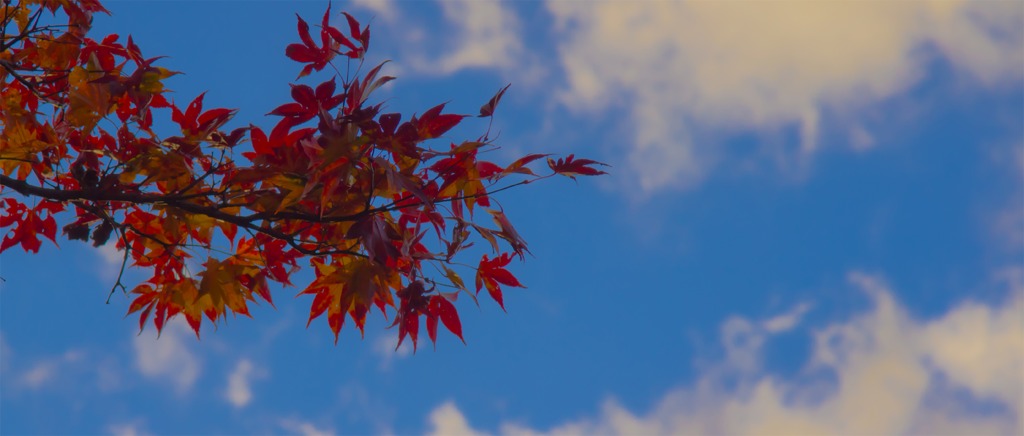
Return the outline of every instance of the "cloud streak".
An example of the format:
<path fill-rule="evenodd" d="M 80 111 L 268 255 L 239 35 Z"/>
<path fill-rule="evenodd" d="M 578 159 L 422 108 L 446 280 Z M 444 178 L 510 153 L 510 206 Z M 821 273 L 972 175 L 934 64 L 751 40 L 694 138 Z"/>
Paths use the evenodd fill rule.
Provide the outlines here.
<path fill-rule="evenodd" d="M 67 379 L 69 373 L 81 372 L 87 365 L 84 358 L 85 356 L 83 352 L 73 349 L 65 352 L 58 358 L 51 358 L 41 359 L 35 362 L 18 377 L 18 384 L 32 390 L 38 390 L 45 387 L 51 387 L 57 385 L 59 381 Z"/>
<path fill-rule="evenodd" d="M 850 274 L 850 282 L 869 296 L 875 307 L 846 321 L 833 323 L 813 332 L 813 351 L 801 374 L 790 381 L 764 371 L 760 363 L 768 338 L 798 323 L 806 308 L 763 322 L 734 317 L 723 324 L 722 341 L 727 353 L 724 362 L 703 372 L 694 386 L 670 391 L 652 410 L 638 415 L 609 399 L 597 416 L 538 430 L 519 423 L 501 424 L 501 434 L 992 434 L 1020 434 L 1024 409 L 1020 386 L 1024 383 L 1024 288 L 1021 270 L 1016 270 L 1005 303 L 993 305 L 966 300 L 935 320 L 916 320 L 907 314 L 882 278 L 857 272 Z M 478 434 L 454 403 L 443 403 L 428 417 L 431 434 Z M 730 387 L 729 380 L 741 380 Z"/>
<path fill-rule="evenodd" d="M 124 262 L 124 252 L 117 249 L 114 241 L 100 246 L 96 249 L 98 253 L 99 265 L 97 269 L 97 274 L 99 278 L 105 281 L 112 281 L 116 280 Z"/>
<path fill-rule="evenodd" d="M 377 337 L 373 342 L 372 351 L 378 356 L 380 360 L 378 368 L 382 371 L 386 371 L 390 370 L 394 361 L 406 358 L 412 355 L 413 349 L 412 350 L 411 340 L 406 340 L 399 347 L 397 333 L 390 329 L 389 331 Z"/>
<path fill-rule="evenodd" d="M 520 26 L 516 15 L 502 3 L 497 1 L 455 0 L 440 0 L 440 4 L 447 24 L 443 33 L 452 35 L 452 40 L 459 42 L 436 60 L 428 60 L 421 57 L 414 67 L 420 71 L 436 74 L 449 74 L 466 68 L 510 68 L 521 61 L 523 49 L 522 42 L 518 36 Z"/>
<path fill-rule="evenodd" d="M 151 328 L 144 331 L 134 338 L 133 343 L 137 368 L 142 375 L 157 380 L 170 382 L 178 394 L 183 394 L 189 391 L 197 379 L 201 371 L 200 359 L 192 352 L 184 342 L 192 333 L 182 319 L 174 319 L 165 325 L 162 335 L 158 338 L 155 330 Z"/>
<path fill-rule="evenodd" d="M 251 386 L 252 379 L 258 377 L 265 377 L 265 372 L 257 369 L 249 359 L 241 359 L 228 376 L 228 384 L 225 393 L 226 400 L 236 408 L 241 408 L 246 406 L 252 401 L 253 397 Z"/>
<path fill-rule="evenodd" d="M 117 436 L 138 436 L 150 433 L 144 430 L 139 422 L 131 422 L 129 423 L 121 423 L 111 424 L 107 426 L 107 431 L 111 434 Z"/>
<path fill-rule="evenodd" d="M 305 436 L 327 436 L 335 434 L 333 430 L 321 428 L 309 422 L 293 419 L 284 419 L 279 422 L 280 427 L 290 434 L 295 434 Z"/>

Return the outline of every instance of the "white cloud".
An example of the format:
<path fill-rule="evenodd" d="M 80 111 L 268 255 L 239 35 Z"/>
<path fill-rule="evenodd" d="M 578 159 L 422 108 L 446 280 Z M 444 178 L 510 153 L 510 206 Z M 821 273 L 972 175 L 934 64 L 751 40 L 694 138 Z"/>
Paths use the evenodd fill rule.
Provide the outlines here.
<path fill-rule="evenodd" d="M 987 228 L 991 233 L 991 237 L 996 241 L 996 245 L 1014 252 L 1019 252 L 1024 246 L 1024 210 L 1018 198 L 1012 198 L 1009 206 L 997 211 L 992 218 L 990 224 Z M 1015 194 L 1021 194 L 1019 190 Z"/>
<path fill-rule="evenodd" d="M 120 358 L 110 355 L 101 359 L 95 367 L 96 375 L 96 386 L 100 392 L 109 392 L 117 390 L 122 386 L 123 366 Z"/>
<path fill-rule="evenodd" d="M 1020 397 L 1024 380 L 1024 288 L 1021 271 L 1016 269 L 1006 302 L 992 305 L 967 300 L 933 320 L 915 320 L 905 312 L 881 278 L 853 272 L 849 280 L 873 300 L 873 309 L 814 332 L 814 348 L 803 373 L 790 381 L 764 371 L 759 364 L 762 349 L 779 326 L 795 327 L 804 309 L 761 323 L 735 317 L 723 324 L 723 343 L 728 355 L 723 363 L 704 372 L 694 386 L 670 391 L 650 412 L 637 415 L 609 399 L 597 417 L 569 422 L 542 431 L 515 422 L 501 425 L 500 434 L 994 434 L 1020 434 L 1024 429 L 1024 400 Z M 435 434 L 480 434 L 452 402 L 440 404 L 430 415 L 430 431 Z M 725 380 L 738 380 L 738 386 L 729 387 Z"/>
<path fill-rule="evenodd" d="M 858 125 L 854 125 L 850 130 L 848 134 L 848 140 L 852 148 L 857 151 L 866 151 L 874 147 L 876 144 L 875 140 L 872 134 L 862 126 Z"/>
<path fill-rule="evenodd" d="M 446 402 L 432 411 L 429 417 L 429 421 L 431 428 L 428 433 L 432 435 L 473 435 L 482 433 L 472 429 L 464 416 L 454 403 L 450 402 Z"/>
<path fill-rule="evenodd" d="M 8 372 L 11 364 L 11 359 L 12 351 L 8 344 L 4 335 L 2 331 L 0 331 L 0 374 Z"/>
<path fill-rule="evenodd" d="M 386 371 L 390 369 L 394 360 L 406 358 L 412 354 L 413 350 L 410 338 L 406 338 L 399 348 L 397 333 L 393 330 L 379 336 L 374 340 L 372 348 L 374 352 L 380 359 L 379 369 Z"/>
<path fill-rule="evenodd" d="M 32 389 L 38 389 L 52 380 L 55 374 L 56 367 L 56 363 L 51 361 L 43 361 L 35 364 L 28 370 L 23 373 L 20 379 L 20 383 Z"/>
<path fill-rule="evenodd" d="M 285 419 L 279 423 L 282 429 L 291 434 L 296 434 L 306 436 L 326 436 L 334 434 L 334 430 L 320 428 L 311 423 L 293 419 Z"/>
<path fill-rule="evenodd" d="M 101 392 L 109 392 L 117 390 L 121 385 L 121 372 L 118 361 L 111 356 L 102 356 L 77 349 L 70 349 L 59 355 L 36 358 L 22 358 L 26 362 L 19 365 L 12 365 L 9 361 L 10 351 L 0 335 L 0 360 L 4 360 L 3 372 L 13 375 L 11 387 L 38 391 L 43 389 L 56 390 L 66 393 L 87 389 L 90 393 L 97 389 Z M 93 380 L 96 385 L 90 386 L 84 384 L 85 380 Z"/>
<path fill-rule="evenodd" d="M 1024 140 L 1019 140 L 1013 145 L 996 147 L 992 155 L 993 162 L 997 168 L 1010 171 L 1010 194 L 1003 204 L 996 209 L 984 225 L 996 247 L 1015 254 L 1020 253 L 1024 246 Z"/>
<path fill-rule="evenodd" d="M 923 345 L 927 348 L 930 361 L 954 382 L 969 389 L 974 395 L 997 400 L 1005 404 L 1024 406 L 1024 321 L 1024 298 L 1017 298 L 997 309 L 983 304 L 972 302 L 965 303 L 944 317 L 925 326 L 920 335 Z M 1018 269 L 1006 271 L 1016 283 L 1010 282 L 1017 289 L 1024 290 L 1024 286 L 1021 282 L 1022 271 Z M 1017 351 L 1016 357 L 1007 359 L 992 358 L 995 350 Z"/>
<path fill-rule="evenodd" d="M 82 361 L 84 356 L 82 352 L 75 350 L 69 350 L 58 358 L 52 358 L 42 359 L 31 365 L 31 367 L 22 373 L 18 380 L 19 384 L 33 390 L 38 389 L 55 384 L 58 377 L 64 374 L 81 369 L 81 365 L 75 365 Z"/>
<path fill-rule="evenodd" d="M 627 159 L 641 187 L 649 190 L 698 184 L 718 158 L 715 142 L 693 139 L 746 131 L 773 132 L 786 126 L 799 126 L 801 145 L 789 153 L 801 159 L 819 149 L 822 112 L 849 119 L 852 147 L 860 150 L 872 144 L 871 135 L 857 120 L 876 104 L 905 92 L 927 75 L 926 69 L 939 56 L 976 85 L 1020 84 L 1024 51 L 1022 46 L 1024 11 L 1015 1 L 928 0 L 903 2 L 817 2 L 795 1 L 753 2 L 673 1 L 647 2 L 582 2 L 549 0 L 546 5 L 556 21 L 560 58 L 568 84 L 559 97 L 566 107 L 581 113 L 595 113 L 623 105 L 634 134 Z"/>
<path fill-rule="evenodd" d="M 794 328 L 799 322 L 805 313 L 811 309 L 811 305 L 807 303 L 803 303 L 796 306 L 789 312 L 781 315 L 776 316 L 767 320 L 762 323 L 764 330 L 769 333 L 780 333 L 788 331 Z"/>
<path fill-rule="evenodd" d="M 372 11 L 376 16 L 386 21 L 394 21 L 397 17 L 397 10 L 393 1 L 394 0 L 355 0 L 352 2 L 354 6 Z"/>
<path fill-rule="evenodd" d="M 117 436 L 137 436 L 147 434 L 151 434 L 142 428 L 141 423 L 122 423 L 112 424 L 107 427 L 107 431 L 111 434 Z"/>
<path fill-rule="evenodd" d="M 180 395 L 187 392 L 192 386 L 198 377 L 201 370 L 200 361 L 184 342 L 193 334 L 183 319 L 177 318 L 166 323 L 159 339 L 154 328 L 147 329 L 133 339 L 137 368 L 145 376 L 150 378 L 169 381 Z"/>
<path fill-rule="evenodd" d="M 100 267 L 97 270 L 99 277 L 104 280 L 115 280 L 119 273 L 124 260 L 124 251 L 119 251 L 116 247 L 116 241 L 112 241 L 95 249 L 99 252 Z"/>
<path fill-rule="evenodd" d="M 519 64 L 522 60 L 522 43 L 519 37 L 520 28 L 516 15 L 500 2 L 496 1 L 462 0 L 439 0 L 447 23 L 438 25 L 433 29 L 436 34 L 449 35 L 451 41 L 457 41 L 456 47 L 446 49 L 437 61 L 421 56 L 414 60 L 414 68 L 419 71 L 437 74 L 448 74 L 465 68 L 506 68 Z"/>
<path fill-rule="evenodd" d="M 236 365 L 234 369 L 228 377 L 228 385 L 225 392 L 225 397 L 229 403 L 238 408 L 243 407 L 250 403 L 253 397 L 251 386 L 251 379 L 256 378 L 263 378 L 267 376 L 264 370 L 256 368 L 252 362 L 248 359 L 241 359 Z"/>

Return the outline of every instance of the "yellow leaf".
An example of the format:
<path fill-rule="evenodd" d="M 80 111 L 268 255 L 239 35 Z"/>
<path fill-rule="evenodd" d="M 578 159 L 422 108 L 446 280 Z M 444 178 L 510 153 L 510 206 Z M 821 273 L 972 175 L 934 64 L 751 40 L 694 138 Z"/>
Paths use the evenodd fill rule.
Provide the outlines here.
<path fill-rule="evenodd" d="M 38 140 L 36 133 L 31 130 L 22 123 L 13 123 L 5 127 L 2 134 L 4 142 L 4 146 L 3 151 L 0 151 L 0 156 L 8 156 L 13 155 L 16 150 L 26 154 L 32 154 L 46 148 L 46 144 Z M 41 149 L 38 145 L 42 145 Z"/>
<path fill-rule="evenodd" d="M 276 208 L 275 213 L 279 212 L 299 202 L 302 198 L 305 188 L 306 181 L 299 176 L 287 174 L 280 174 L 266 181 L 270 184 L 279 188 L 284 197 Z"/>
<path fill-rule="evenodd" d="M 459 275 L 453 270 L 447 267 L 444 263 L 440 263 L 443 268 L 446 276 L 450 281 L 453 285 L 463 290 L 467 290 L 463 281 Z"/>
<path fill-rule="evenodd" d="M 142 75 L 141 81 L 139 85 L 139 90 L 145 92 L 156 94 L 161 92 L 165 89 L 162 80 L 177 74 L 179 73 L 160 67 L 156 67 L 146 71 Z"/>
<path fill-rule="evenodd" d="M 24 1 L 19 4 L 14 6 L 14 10 L 11 14 L 14 18 L 18 26 L 19 33 L 24 33 L 27 29 L 29 25 L 29 19 L 30 9 L 28 6 L 35 2 L 29 1 Z M 6 10 L 10 6 L 5 6 Z"/>
<path fill-rule="evenodd" d="M 71 72 L 68 79 L 70 88 L 68 107 L 65 118 L 72 124 L 82 128 L 84 132 L 91 131 L 95 124 L 112 110 L 110 103 L 110 93 L 105 86 L 89 82 L 95 78 L 82 67 L 76 67 Z"/>
<path fill-rule="evenodd" d="M 198 274 L 202 277 L 199 287 L 199 298 L 210 297 L 211 308 L 219 313 L 222 313 L 225 306 L 238 314 L 249 315 L 246 302 L 248 293 L 239 281 L 239 268 L 235 265 L 210 257 L 205 265 L 206 270 Z"/>
<path fill-rule="evenodd" d="M 52 71 L 58 71 L 65 70 L 77 60 L 80 50 L 80 45 L 71 34 L 63 34 L 56 39 L 39 38 L 35 40 L 37 44 L 37 63 L 43 70 Z"/>
<path fill-rule="evenodd" d="M 188 224 L 190 231 L 199 242 L 209 244 L 211 240 L 214 226 L 218 223 L 215 219 L 205 215 L 195 214 L 190 214 L 185 216 L 185 220 Z"/>

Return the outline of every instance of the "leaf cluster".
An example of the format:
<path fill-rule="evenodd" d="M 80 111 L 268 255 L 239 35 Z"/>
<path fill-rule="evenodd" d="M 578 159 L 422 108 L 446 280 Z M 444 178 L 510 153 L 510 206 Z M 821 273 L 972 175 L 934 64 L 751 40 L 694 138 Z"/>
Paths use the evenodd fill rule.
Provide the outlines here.
<path fill-rule="evenodd" d="M 108 35 L 97 41 L 88 36 L 92 13 L 107 13 L 98 1 L 30 0 L 3 7 L 0 131 L 0 229 L 6 229 L 0 252 L 16 246 L 35 253 L 43 237 L 56 243 L 56 214 L 74 214 L 61 232 L 69 239 L 115 244 L 124 254 L 124 265 L 144 268 L 152 274 L 129 291 L 119 276 L 115 286 L 134 295 L 128 313 L 137 314 L 141 329 L 151 320 L 159 332 L 172 317 L 182 315 L 198 336 L 204 319 L 215 324 L 230 313 L 249 316 L 249 303 L 270 302 L 272 284 L 289 286 L 300 265 L 310 265 L 316 277 L 298 293 L 312 297 L 309 321 L 325 315 L 336 340 L 347 318 L 362 332 L 369 311 L 392 312 L 401 342 L 408 335 L 416 346 L 421 316 L 425 320 L 429 338 L 435 342 L 438 322 L 461 339 L 463 331 L 453 302 L 463 293 L 474 299 L 483 288 L 503 308 L 502 286 L 523 287 L 505 266 L 529 250 L 492 193 L 552 176 L 600 175 L 600 163 L 571 156 L 547 160 L 547 171 L 539 175 L 528 165 L 549 155 L 530 154 L 503 166 L 483 158 L 496 147 L 485 135 L 473 141 L 434 143 L 468 116 L 446 112 L 444 103 L 408 117 L 369 103 L 372 93 L 395 78 L 381 74 L 383 63 L 351 78 L 335 74 L 317 84 L 291 83 L 291 99 L 268 113 L 276 119 L 269 131 L 253 124 L 232 128 L 236 110 L 206 107 L 202 93 L 181 108 L 168 94 L 164 81 L 178 73 L 157 65 L 158 57 L 146 58 L 130 36 Z M 330 25 L 330 6 L 320 22 L 320 42 L 313 40 L 308 22 L 298 17 L 299 43 L 288 45 L 285 56 L 302 65 L 299 80 L 328 68 L 338 57 L 362 63 L 370 42 L 370 30 L 346 12 L 346 31 Z M 459 256 L 477 240 L 485 240 L 491 253 L 468 265 Z M 162 136 L 154 130 L 154 118 L 168 115 L 176 131 Z M 481 107 L 478 117 L 492 116 L 507 86 Z M 468 288 L 458 272 L 475 274 L 475 288 Z M 477 220 L 490 216 L 491 226 Z"/>

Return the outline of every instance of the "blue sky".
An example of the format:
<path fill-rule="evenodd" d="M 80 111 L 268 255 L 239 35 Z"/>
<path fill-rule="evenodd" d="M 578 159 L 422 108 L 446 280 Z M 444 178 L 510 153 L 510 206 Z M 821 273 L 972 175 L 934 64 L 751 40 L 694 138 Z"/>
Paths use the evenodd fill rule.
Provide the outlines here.
<path fill-rule="evenodd" d="M 400 78 L 376 95 L 389 109 L 409 114 L 448 100 L 453 112 L 472 113 L 505 83 L 513 83 L 494 119 L 505 163 L 528 152 L 574 153 L 612 164 L 610 176 L 547 181 L 503 193 L 500 201 L 535 255 L 512 270 L 528 288 L 506 291 L 507 314 L 490 301 L 458 302 L 468 346 L 443 333 L 435 349 L 393 351 L 396 331 L 373 319 L 364 338 L 347 328 L 336 347 L 322 319 L 304 328 L 309 300 L 291 298 L 299 289 L 275 289 L 276 310 L 266 306 L 205 331 L 201 342 L 177 322 L 158 341 L 150 329 L 138 336 L 136 318 L 122 318 L 129 301 L 119 294 L 104 303 L 120 262 L 116 252 L 66 240 L 32 255 L 9 249 L 0 260 L 0 433 L 233 434 L 415 433 L 784 434 L 1003 434 L 1024 432 L 1024 32 L 1024 7 L 1019 2 L 946 0 L 903 2 L 584 2 L 561 0 L 522 2 L 362 0 L 335 4 L 373 27 L 369 63 L 391 59 L 387 72 Z M 236 122 L 269 126 L 275 121 L 262 115 L 285 101 L 300 66 L 283 57 L 284 46 L 296 40 L 294 12 L 317 21 L 327 2 L 114 2 L 106 4 L 113 16 L 96 18 L 95 34 L 132 34 L 147 56 L 167 55 L 160 65 L 187 73 L 168 82 L 180 104 L 207 90 L 206 104 L 240 109 Z M 475 138 L 487 125 L 469 122 L 446 135 L 453 140 Z"/>

